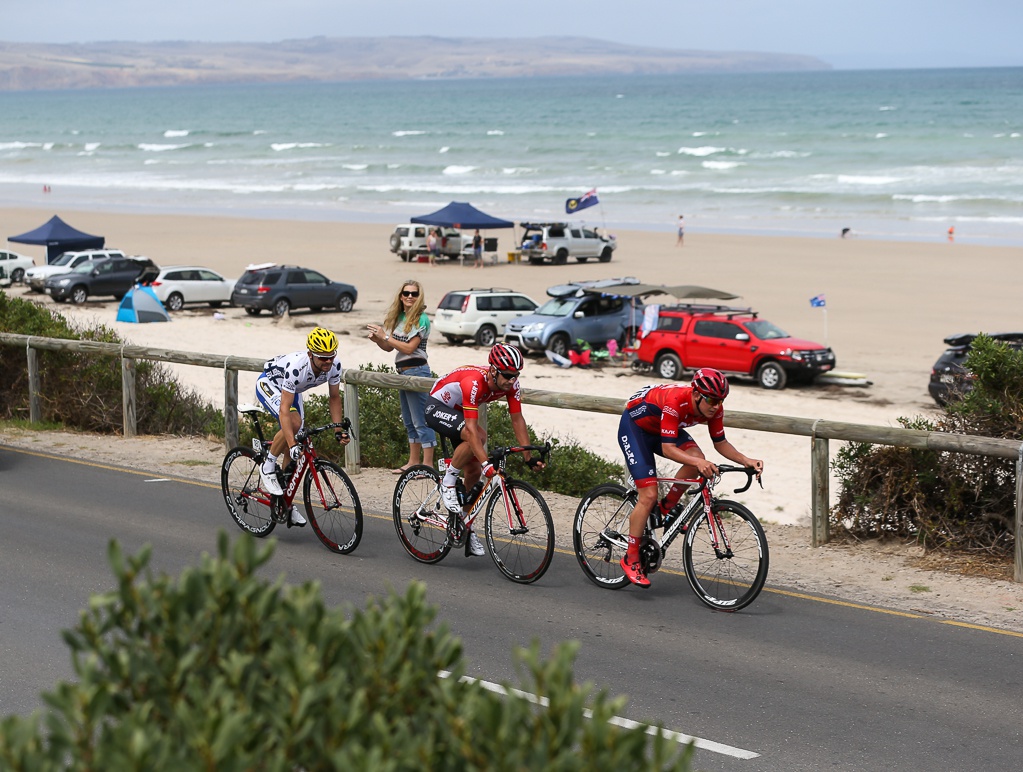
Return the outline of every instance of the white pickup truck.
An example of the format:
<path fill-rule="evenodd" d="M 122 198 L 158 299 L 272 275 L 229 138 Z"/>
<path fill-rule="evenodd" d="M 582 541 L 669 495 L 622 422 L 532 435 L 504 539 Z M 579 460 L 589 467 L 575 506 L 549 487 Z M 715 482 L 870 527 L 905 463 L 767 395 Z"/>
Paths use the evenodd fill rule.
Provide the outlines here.
<path fill-rule="evenodd" d="M 601 236 L 591 227 L 562 223 L 520 223 L 524 231 L 520 254 L 532 264 L 540 264 L 546 261 L 559 265 L 566 263 L 569 258 L 573 258 L 582 263 L 592 258 L 604 262 L 609 262 L 617 245 L 613 236 Z"/>
<path fill-rule="evenodd" d="M 440 256 L 455 259 L 460 258 L 464 249 L 471 248 L 472 234 L 462 234 L 458 229 L 418 224 L 398 224 L 390 236 L 390 251 L 396 254 L 404 261 L 415 260 L 418 256 L 428 254 L 427 237 L 430 229 L 440 230 Z"/>

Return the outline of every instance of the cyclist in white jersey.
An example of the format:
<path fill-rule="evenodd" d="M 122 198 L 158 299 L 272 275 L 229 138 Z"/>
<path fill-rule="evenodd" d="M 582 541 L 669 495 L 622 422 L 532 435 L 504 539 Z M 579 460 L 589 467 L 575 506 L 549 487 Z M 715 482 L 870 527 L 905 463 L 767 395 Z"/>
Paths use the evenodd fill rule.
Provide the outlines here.
<path fill-rule="evenodd" d="M 286 450 L 292 460 L 297 460 L 302 452 L 294 437 L 303 425 L 302 393 L 327 382 L 329 410 L 332 422 L 341 422 L 343 418 L 343 406 L 340 390 L 343 369 L 338 356 L 338 340 L 334 333 L 319 326 L 307 335 L 307 350 L 281 355 L 267 361 L 256 383 L 256 396 L 260 403 L 277 417 L 280 429 L 274 436 L 267 459 L 261 468 L 261 477 L 266 490 L 273 495 L 284 495 L 277 474 L 277 457 Z M 305 525 L 306 519 L 293 507 L 289 525 Z M 351 441 L 348 433 L 338 429 L 334 434 L 340 444 L 346 445 Z"/>

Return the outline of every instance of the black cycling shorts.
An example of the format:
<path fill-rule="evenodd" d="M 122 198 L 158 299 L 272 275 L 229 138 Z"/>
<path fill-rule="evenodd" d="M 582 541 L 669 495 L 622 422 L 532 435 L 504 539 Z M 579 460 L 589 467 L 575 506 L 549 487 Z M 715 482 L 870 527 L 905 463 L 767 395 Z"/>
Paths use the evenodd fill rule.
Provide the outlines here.
<path fill-rule="evenodd" d="M 457 448 L 463 441 L 462 432 L 465 428 L 465 421 L 464 412 L 461 406 L 451 407 L 432 397 L 428 397 L 425 409 L 426 422 L 428 426 L 453 443 L 453 448 Z"/>

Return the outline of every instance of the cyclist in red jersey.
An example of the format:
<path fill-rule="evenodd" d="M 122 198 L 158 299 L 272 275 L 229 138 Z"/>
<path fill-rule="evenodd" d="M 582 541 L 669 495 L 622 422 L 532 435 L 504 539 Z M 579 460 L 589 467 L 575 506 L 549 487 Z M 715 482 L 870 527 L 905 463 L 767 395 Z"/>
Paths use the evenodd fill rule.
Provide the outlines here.
<path fill-rule="evenodd" d="M 484 473 L 490 479 L 497 471 L 489 462 L 485 444 L 488 435 L 478 424 L 478 406 L 503 398 L 507 400 L 512 427 L 519 445 L 529 445 L 528 429 L 522 414 L 519 379 L 524 362 L 522 355 L 515 347 L 498 343 L 491 349 L 487 366 L 465 365 L 438 379 L 431 390 L 425 411 L 427 425 L 453 442 L 454 451 L 440 488 L 445 506 L 451 511 L 460 511 L 455 485 L 459 474 L 464 468 L 466 489 L 471 489 Z M 473 555 L 483 555 L 485 550 L 474 533 L 470 532 L 470 545 Z M 544 463 L 524 452 L 525 461 L 534 470 L 543 469 Z"/>
<path fill-rule="evenodd" d="M 759 475 L 763 469 L 763 461 L 747 457 L 726 440 L 723 422 L 723 402 L 729 391 L 728 381 L 718 370 L 703 368 L 695 372 L 691 386 L 662 385 L 645 387 L 629 399 L 620 422 L 618 438 L 630 473 L 637 487 L 638 501 L 630 517 L 627 555 L 620 562 L 629 581 L 643 589 L 651 585 L 640 564 L 639 544 L 653 507 L 658 504 L 664 513 L 674 507 L 686 488 L 675 485 L 662 502 L 657 502 L 655 454 L 682 464 L 675 475 L 676 479 L 692 479 L 698 476 L 711 477 L 717 473 L 717 466 L 709 460 L 685 429 L 696 424 L 706 424 L 716 450 L 724 457 L 738 464 L 755 469 Z"/>

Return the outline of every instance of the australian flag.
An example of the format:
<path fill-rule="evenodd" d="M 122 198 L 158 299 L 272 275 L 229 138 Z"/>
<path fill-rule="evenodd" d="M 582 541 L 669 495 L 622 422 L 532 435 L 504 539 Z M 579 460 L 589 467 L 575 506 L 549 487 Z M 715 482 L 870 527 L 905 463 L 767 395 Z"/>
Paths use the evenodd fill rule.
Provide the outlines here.
<path fill-rule="evenodd" d="M 822 293 L 815 296 L 810 299 L 810 306 L 817 308 L 821 308 L 826 307 L 825 295 Z"/>
<path fill-rule="evenodd" d="M 592 189 L 579 198 L 570 198 L 566 200 L 565 207 L 566 214 L 571 214 L 575 212 L 598 204 L 599 200 L 595 189 Z"/>

